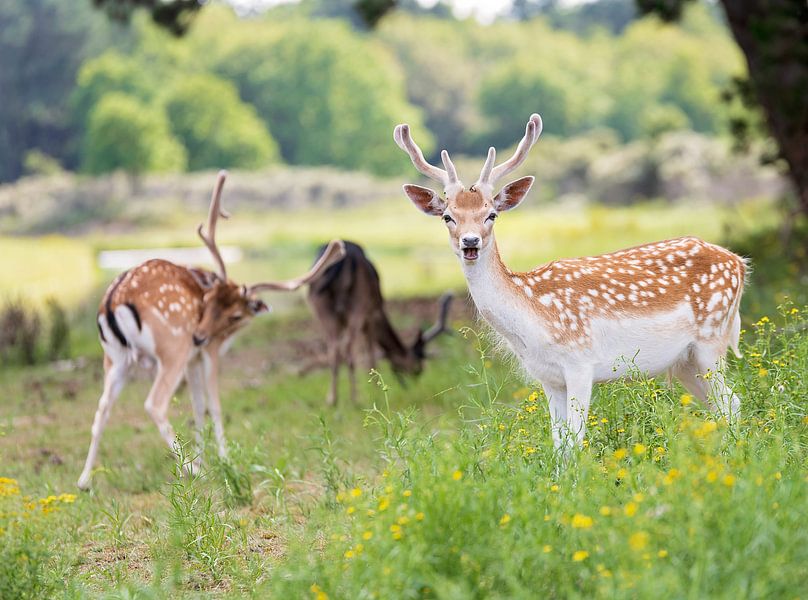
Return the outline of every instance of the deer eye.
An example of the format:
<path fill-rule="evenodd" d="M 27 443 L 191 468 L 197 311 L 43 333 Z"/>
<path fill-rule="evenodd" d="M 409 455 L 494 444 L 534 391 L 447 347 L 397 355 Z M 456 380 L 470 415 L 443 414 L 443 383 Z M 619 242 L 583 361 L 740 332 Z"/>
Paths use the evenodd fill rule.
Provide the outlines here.
<path fill-rule="evenodd" d="M 455 222 L 453 218 L 448 214 L 444 214 L 442 218 L 445 223 L 453 223 Z"/>
<path fill-rule="evenodd" d="M 243 318 L 243 314 L 234 314 L 229 317 L 229 321 L 230 323 L 234 323 L 239 321 Z"/>
<path fill-rule="evenodd" d="M 486 221 L 495 221 L 498 215 L 496 213 L 492 212 L 493 213 L 490 213 L 486 219 Z"/>

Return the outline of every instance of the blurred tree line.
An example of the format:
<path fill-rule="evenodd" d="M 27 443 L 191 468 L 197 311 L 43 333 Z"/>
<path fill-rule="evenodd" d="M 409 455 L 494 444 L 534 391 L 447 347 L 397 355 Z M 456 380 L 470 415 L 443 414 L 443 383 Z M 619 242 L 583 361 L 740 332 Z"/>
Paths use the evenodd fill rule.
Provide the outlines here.
<path fill-rule="evenodd" d="M 679 26 L 666 26 L 653 17 L 636 21 L 633 0 L 607 0 L 575 9 L 561 8 L 550 1 L 538 11 L 534 2 L 515 2 L 514 18 L 487 26 L 453 19 L 442 3 L 427 11 L 412 0 L 400 0 L 399 9 L 375 24 L 387 1 L 367 0 L 370 19 L 356 11 L 356 0 L 308 0 L 240 19 L 226 5 L 214 4 L 195 15 L 193 25 L 180 39 L 137 13 L 125 29 L 93 9 L 89 1 L 66 3 L 59 0 L 5 0 L 0 7 L 0 181 L 14 180 L 26 172 L 62 168 L 97 174 L 121 168 L 131 173 L 235 167 L 253 169 L 281 161 L 297 165 L 330 165 L 388 175 L 406 172 L 409 159 L 390 142 L 395 123 L 410 122 L 420 145 L 430 154 L 445 146 L 457 154 L 480 154 L 490 143 L 502 148 L 518 140 L 527 115 L 538 110 L 544 117 L 546 135 L 570 136 L 611 130 L 623 141 L 654 138 L 669 130 L 689 130 L 725 136 L 739 113 L 752 114 L 746 105 L 720 101 L 728 84 L 745 74 L 741 55 L 720 20 L 705 6 L 691 6 Z M 146 0 L 92 0 L 121 19 Z M 174 32 L 184 32 L 197 4 L 186 3 Z"/>

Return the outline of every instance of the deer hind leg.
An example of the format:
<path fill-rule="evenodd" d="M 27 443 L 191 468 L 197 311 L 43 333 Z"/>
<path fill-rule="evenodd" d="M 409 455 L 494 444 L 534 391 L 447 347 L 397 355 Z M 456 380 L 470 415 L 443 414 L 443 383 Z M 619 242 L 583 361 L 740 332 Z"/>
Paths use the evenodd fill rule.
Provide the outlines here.
<path fill-rule="evenodd" d="M 171 450 L 176 452 L 177 442 L 174 430 L 167 417 L 170 400 L 178 387 L 183 375 L 185 360 L 175 360 L 167 364 L 164 360 L 159 361 L 156 377 L 145 402 L 145 409 L 154 421 L 161 435 Z M 195 465 L 191 465 L 190 469 L 192 472 Z"/>
<path fill-rule="evenodd" d="M 724 352 L 717 350 L 713 346 L 697 345 L 692 348 L 690 353 L 686 360 L 676 365 L 673 370 L 675 376 L 681 381 L 688 391 L 698 398 L 702 403 L 713 412 L 725 417 L 729 420 L 739 417 L 740 409 L 740 400 L 727 383 L 723 373 L 725 365 Z"/>
<path fill-rule="evenodd" d="M 93 468 L 97 458 L 101 436 L 106 425 L 112 408 L 126 382 L 129 371 L 129 366 L 124 356 L 121 356 L 117 362 L 112 361 L 106 354 L 104 360 L 105 374 L 103 390 L 94 419 L 91 432 L 92 436 L 90 445 L 84 467 L 77 484 L 80 489 L 85 490 L 90 489 Z"/>

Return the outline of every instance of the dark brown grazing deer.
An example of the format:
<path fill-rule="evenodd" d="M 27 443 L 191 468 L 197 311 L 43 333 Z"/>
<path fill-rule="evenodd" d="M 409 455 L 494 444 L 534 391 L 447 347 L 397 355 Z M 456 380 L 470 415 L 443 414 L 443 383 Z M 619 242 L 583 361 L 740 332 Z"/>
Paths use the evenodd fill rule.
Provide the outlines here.
<path fill-rule="evenodd" d="M 339 369 L 342 362 L 348 365 L 352 401 L 356 402 L 356 384 L 355 367 L 360 337 L 365 342 L 371 368 L 375 365 L 376 350 L 377 346 L 397 375 L 418 375 L 423 369 L 426 345 L 446 329 L 446 322 L 452 297 L 448 292 L 439 299 L 439 314 L 437 322 L 427 331 L 418 330 L 413 341 L 409 344 L 405 343 L 393 327 L 386 314 L 377 271 L 360 246 L 344 240 L 345 255 L 326 269 L 310 283 L 308 294 L 309 303 L 323 327 L 326 338 L 329 365 L 332 373 L 331 385 L 326 400 L 329 405 L 335 405 L 337 401 L 337 386 Z M 327 248 L 323 245 L 318 252 L 318 259 Z"/>

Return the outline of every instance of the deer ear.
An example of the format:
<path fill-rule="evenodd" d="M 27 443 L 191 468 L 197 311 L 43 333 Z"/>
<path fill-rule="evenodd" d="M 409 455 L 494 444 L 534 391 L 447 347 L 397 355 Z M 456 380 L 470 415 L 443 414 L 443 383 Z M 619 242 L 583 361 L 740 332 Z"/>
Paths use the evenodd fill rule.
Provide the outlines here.
<path fill-rule="evenodd" d="M 429 215 L 438 216 L 442 215 L 447 205 L 440 196 L 432 190 L 421 186 L 406 183 L 403 187 L 405 193 L 416 206 L 423 212 Z"/>
<path fill-rule="evenodd" d="M 527 194 L 531 187 L 535 178 L 531 176 L 527 176 L 516 180 L 506 185 L 496 196 L 493 200 L 494 206 L 497 211 L 506 211 L 518 206 Z"/>

